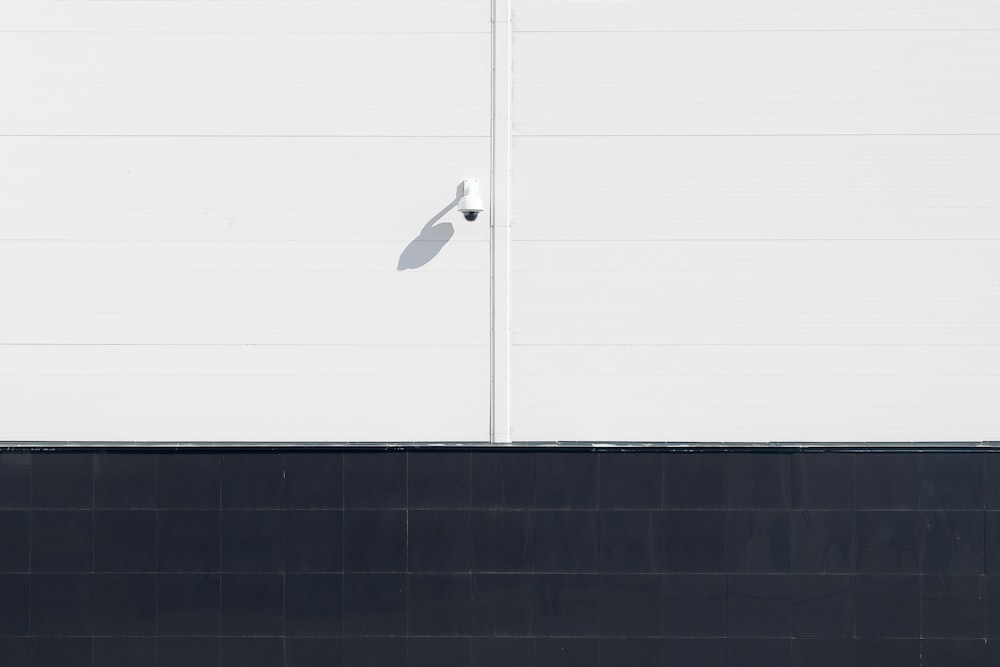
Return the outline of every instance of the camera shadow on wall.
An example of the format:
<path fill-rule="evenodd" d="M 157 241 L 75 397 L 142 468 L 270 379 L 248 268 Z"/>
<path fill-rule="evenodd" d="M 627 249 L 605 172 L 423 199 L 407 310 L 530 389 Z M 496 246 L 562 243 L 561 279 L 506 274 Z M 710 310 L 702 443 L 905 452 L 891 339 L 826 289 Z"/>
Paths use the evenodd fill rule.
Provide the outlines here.
<path fill-rule="evenodd" d="M 416 238 L 411 241 L 402 252 L 399 258 L 397 266 L 398 271 L 420 268 L 428 263 L 438 255 L 443 248 L 454 235 L 454 226 L 449 222 L 439 223 L 439 220 L 456 206 L 461 196 L 462 184 L 457 185 L 455 198 L 425 224 Z"/>

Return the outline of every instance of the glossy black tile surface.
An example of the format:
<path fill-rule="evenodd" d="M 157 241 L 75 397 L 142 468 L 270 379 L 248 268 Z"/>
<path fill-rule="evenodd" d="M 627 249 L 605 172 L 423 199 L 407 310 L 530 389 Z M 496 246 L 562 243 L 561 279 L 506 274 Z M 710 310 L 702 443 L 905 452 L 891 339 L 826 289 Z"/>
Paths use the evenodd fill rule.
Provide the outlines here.
<path fill-rule="evenodd" d="M 728 584 L 726 574 L 684 574 L 663 576 L 661 583 L 662 597 L 663 637 L 726 637 L 726 631 Z"/>
<path fill-rule="evenodd" d="M 480 450 L 446 448 L 426 450 L 286 450 L 1 452 L 0 463 L 0 663 L 5 667 L 148 664 L 154 667 L 371 665 L 380 667 L 430 665 L 753 666 L 993 665 L 1000 659 L 1000 495 L 1000 452 L 892 451 L 608 449 Z"/>
<path fill-rule="evenodd" d="M 221 459 L 221 506 L 228 509 L 263 508 L 280 508 L 284 506 L 285 497 L 284 482 L 284 456 L 278 453 L 236 453 L 223 455 Z"/>
<path fill-rule="evenodd" d="M 285 633 L 290 636 L 322 637 L 343 635 L 344 583 L 343 576 L 332 574 L 287 574 L 284 579 L 284 595 Z"/>
<path fill-rule="evenodd" d="M 192 510 L 163 510 L 156 513 L 158 566 L 161 572 L 208 572 L 219 571 L 220 557 L 220 516 L 218 511 Z"/>
<path fill-rule="evenodd" d="M 94 456 L 94 483 L 95 507 L 113 509 L 156 508 L 156 477 L 157 457 L 139 453 L 99 453 Z"/>
<path fill-rule="evenodd" d="M 917 509 L 920 484 L 918 454 L 899 452 L 882 453 L 874 452 L 855 456 L 856 480 L 856 500 L 858 509 Z"/>
<path fill-rule="evenodd" d="M 29 562 L 29 512 L 25 510 L 0 510 L 0 572 L 10 572 L 27 571 Z"/>
<path fill-rule="evenodd" d="M 289 510 L 284 512 L 285 524 L 285 567 L 288 572 L 334 572 L 343 571 L 343 512 L 339 510 Z"/>
<path fill-rule="evenodd" d="M 683 509 L 724 508 L 727 504 L 728 495 L 727 476 L 727 455 L 722 453 L 698 453 L 668 452 L 663 455 L 663 507 L 667 509 Z"/>
<path fill-rule="evenodd" d="M 408 569 L 412 572 L 468 572 L 471 565 L 471 525 L 470 512 L 466 510 L 413 510 L 408 512 L 407 538 L 408 542 Z"/>
<path fill-rule="evenodd" d="M 842 454 L 823 452 L 804 452 L 795 455 L 792 459 L 792 506 L 796 508 L 809 509 L 853 509 L 855 505 L 855 455 L 847 453 Z"/>
<path fill-rule="evenodd" d="M 99 574 L 94 577 L 94 626 L 95 634 L 103 636 L 152 636 L 156 634 L 156 590 L 157 578 L 156 574 Z"/>
<path fill-rule="evenodd" d="M 662 506 L 663 482 L 663 473 L 662 454 L 655 452 L 640 452 L 622 456 L 618 453 L 600 454 L 600 508 L 605 509 L 657 509 Z"/>
<path fill-rule="evenodd" d="M 469 507 L 471 495 L 471 479 L 470 454 L 461 452 L 417 452 L 408 454 L 407 477 L 408 507 L 412 509 L 429 508 L 459 508 L 464 509 Z"/>
<path fill-rule="evenodd" d="M 343 454 L 336 452 L 296 452 L 284 454 L 285 485 L 285 506 L 294 509 L 335 509 L 343 507 Z"/>
<path fill-rule="evenodd" d="M 596 509 L 598 505 L 598 472 L 600 457 L 595 453 L 563 452 L 544 452 L 535 455 L 535 484 L 534 499 L 535 507 L 541 509 Z"/>
<path fill-rule="evenodd" d="M 154 572 L 156 568 L 156 512 L 151 510 L 99 510 L 94 512 L 94 569 L 99 572 Z"/>
<path fill-rule="evenodd" d="M 728 455 L 728 507 L 744 509 L 754 508 L 763 509 L 769 508 L 786 509 L 790 507 L 791 497 L 791 468 L 792 454 L 761 452 L 759 453 L 736 453 Z"/>

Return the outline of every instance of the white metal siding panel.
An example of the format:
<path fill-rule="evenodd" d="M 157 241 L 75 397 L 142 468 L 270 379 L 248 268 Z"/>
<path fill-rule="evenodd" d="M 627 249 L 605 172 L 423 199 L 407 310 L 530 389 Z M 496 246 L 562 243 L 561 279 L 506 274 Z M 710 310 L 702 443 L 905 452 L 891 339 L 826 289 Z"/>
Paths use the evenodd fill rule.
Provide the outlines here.
<path fill-rule="evenodd" d="M 433 260 L 416 270 L 397 271 L 401 255 L 429 220 L 449 204 L 462 177 L 488 182 L 490 163 L 490 3 L 476 0 L 414 2 L 377 2 L 76 2 L 8 2 L 0 6 L 0 90 L 0 346 L 0 440 L 485 440 L 489 430 L 489 210 L 471 224 L 453 210 L 438 221 L 454 225 L 454 235 Z M 416 244 L 427 255 L 440 245 L 432 237 Z"/>
<path fill-rule="evenodd" d="M 519 0 L 515 3 L 513 203 L 513 425 L 518 440 L 978 440 L 1000 435 L 1000 194 L 1000 96 L 1000 23 L 995 6 L 982 2 L 884 3 L 770 3 L 759 8 L 736 2 L 562 2 Z"/>

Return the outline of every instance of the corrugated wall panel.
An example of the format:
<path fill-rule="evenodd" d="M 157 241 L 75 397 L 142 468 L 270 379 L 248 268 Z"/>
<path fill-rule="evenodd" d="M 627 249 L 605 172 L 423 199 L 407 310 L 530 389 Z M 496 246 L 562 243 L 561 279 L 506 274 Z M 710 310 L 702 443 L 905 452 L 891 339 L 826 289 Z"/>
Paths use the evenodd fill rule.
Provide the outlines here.
<path fill-rule="evenodd" d="M 4 440 L 486 440 L 489 421 L 489 211 L 473 224 L 448 207 L 462 178 L 490 179 L 490 3 L 433 1 L 425 2 L 153 2 L 5 3 L 0 9 L 0 87 L 6 92 L 0 115 L 0 415 Z"/>
<path fill-rule="evenodd" d="M 981 440 L 1000 432 L 996 381 L 1000 356 L 1000 144 L 995 84 L 1000 80 L 1000 37 L 995 10 L 981 3 L 892 4 L 870 9 L 860 3 L 748 6 L 744 3 L 569 3 L 520 0 L 515 4 L 513 208 L 513 433 L 517 440 Z"/>

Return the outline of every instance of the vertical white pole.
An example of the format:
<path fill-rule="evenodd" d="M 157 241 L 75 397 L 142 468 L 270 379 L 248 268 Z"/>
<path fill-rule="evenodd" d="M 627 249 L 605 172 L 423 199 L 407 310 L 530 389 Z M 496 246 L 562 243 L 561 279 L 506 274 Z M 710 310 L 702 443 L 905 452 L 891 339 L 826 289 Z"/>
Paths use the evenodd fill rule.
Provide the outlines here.
<path fill-rule="evenodd" d="M 510 0 L 493 0 L 493 80 L 492 111 L 491 258 L 492 262 L 491 277 L 491 355 L 492 359 L 491 382 L 491 443 L 502 444 L 511 442 L 510 322 L 510 288 L 511 120 L 510 116 L 512 63 L 511 58 L 512 41 Z"/>

